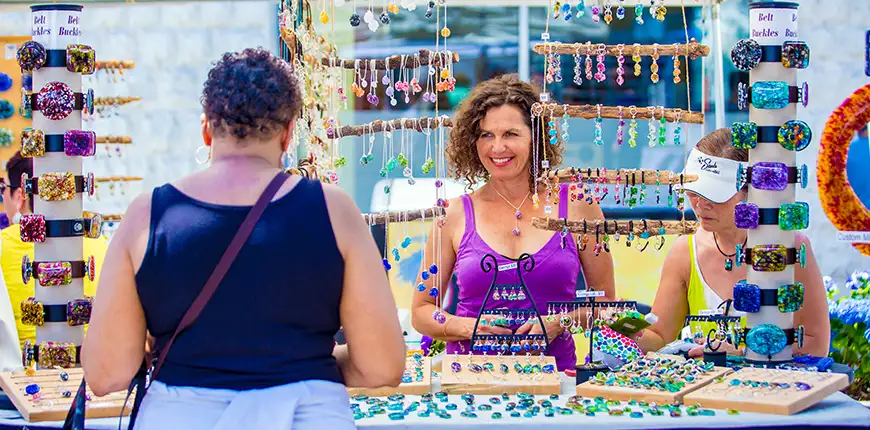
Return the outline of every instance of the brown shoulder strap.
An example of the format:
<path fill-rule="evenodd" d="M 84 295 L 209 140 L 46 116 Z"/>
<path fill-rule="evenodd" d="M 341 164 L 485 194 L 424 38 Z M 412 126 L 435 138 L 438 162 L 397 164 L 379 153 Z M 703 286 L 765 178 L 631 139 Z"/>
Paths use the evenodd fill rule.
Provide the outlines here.
<path fill-rule="evenodd" d="M 259 219 L 272 199 L 290 175 L 280 173 L 271 181 L 248 214 L 209 278 L 201 291 L 184 314 L 182 319 L 169 341 L 161 350 L 157 362 L 151 375 L 151 381 L 155 379 L 166 358 L 169 351 L 178 335 L 190 326 L 198 317 L 214 293 L 252 232 Z"/>

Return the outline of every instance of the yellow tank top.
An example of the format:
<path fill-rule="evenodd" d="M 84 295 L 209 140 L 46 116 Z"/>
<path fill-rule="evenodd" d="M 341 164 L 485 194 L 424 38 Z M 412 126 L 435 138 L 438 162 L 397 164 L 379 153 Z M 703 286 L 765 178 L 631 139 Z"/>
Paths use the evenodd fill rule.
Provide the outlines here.
<path fill-rule="evenodd" d="M 690 274 L 687 292 L 687 299 L 690 315 L 699 315 L 701 311 L 710 308 L 706 299 L 706 292 L 707 287 L 702 279 L 700 269 L 697 264 L 696 251 L 694 240 L 694 235 L 688 235 L 688 240 L 690 267 Z M 717 327 L 714 323 L 695 323 L 688 326 L 689 330 L 696 330 L 699 326 L 705 336 L 708 331 Z M 745 317 L 741 319 L 741 326 L 745 326 Z M 682 333 L 684 338 L 686 334 L 685 329 Z M 735 315 L 733 311 L 729 315 Z"/>
<path fill-rule="evenodd" d="M 26 253 L 33 262 L 34 250 L 34 244 L 20 241 L 20 228 L 19 224 L 13 224 L 0 232 L 0 269 L 2 269 L 16 322 L 19 339 L 22 347 L 25 340 L 35 341 L 35 327 L 21 324 L 21 311 L 20 304 L 28 298 L 34 296 L 35 282 L 32 278 L 28 284 L 23 283 L 21 271 L 22 258 Z M 83 255 L 87 257 L 93 255 L 95 259 L 96 271 L 94 282 L 84 279 L 84 295 L 92 297 L 95 295 L 104 258 L 108 246 L 105 238 L 83 240 Z"/>

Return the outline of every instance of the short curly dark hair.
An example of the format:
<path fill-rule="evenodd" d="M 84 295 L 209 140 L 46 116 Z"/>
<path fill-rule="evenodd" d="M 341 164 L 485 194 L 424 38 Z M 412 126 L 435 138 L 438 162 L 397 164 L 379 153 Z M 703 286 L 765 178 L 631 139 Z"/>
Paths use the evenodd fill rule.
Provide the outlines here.
<path fill-rule="evenodd" d="M 488 179 L 488 173 L 480 159 L 477 152 L 476 143 L 480 136 L 480 124 L 489 110 L 505 105 L 515 106 L 523 113 L 525 125 L 532 129 L 531 108 L 538 100 L 540 93 L 532 84 L 521 80 L 515 75 L 507 74 L 479 83 L 462 102 L 455 116 L 454 125 L 446 152 L 452 175 L 456 179 L 464 179 L 469 190 L 479 181 Z M 563 144 L 560 139 L 556 144 L 545 143 L 545 139 L 538 138 L 538 154 L 545 153 L 551 167 L 560 166 L 562 160 Z M 535 180 L 530 171 L 529 180 L 530 190 L 535 190 Z M 549 115 L 543 113 L 545 125 L 549 119 Z M 540 160 L 530 160 L 535 164 L 540 165 Z"/>
<path fill-rule="evenodd" d="M 232 136 L 238 139 L 252 138 L 259 139 L 269 138 L 286 127 L 299 116 L 302 104 L 300 96 L 299 84 L 290 64 L 262 48 L 254 49 L 250 48 L 240 52 L 226 52 L 210 71 L 204 86 L 201 100 L 205 114 L 215 134 Z"/>

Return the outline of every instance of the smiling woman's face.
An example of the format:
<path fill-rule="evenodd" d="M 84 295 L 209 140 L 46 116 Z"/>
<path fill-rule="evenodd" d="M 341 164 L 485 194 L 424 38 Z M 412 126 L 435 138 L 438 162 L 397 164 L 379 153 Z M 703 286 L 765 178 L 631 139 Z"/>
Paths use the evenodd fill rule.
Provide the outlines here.
<path fill-rule="evenodd" d="M 480 123 L 480 133 L 476 143 L 478 155 L 480 160 L 492 179 L 508 180 L 529 176 L 531 140 L 531 129 L 526 125 L 524 115 L 520 109 L 512 105 L 503 105 L 489 110 Z"/>

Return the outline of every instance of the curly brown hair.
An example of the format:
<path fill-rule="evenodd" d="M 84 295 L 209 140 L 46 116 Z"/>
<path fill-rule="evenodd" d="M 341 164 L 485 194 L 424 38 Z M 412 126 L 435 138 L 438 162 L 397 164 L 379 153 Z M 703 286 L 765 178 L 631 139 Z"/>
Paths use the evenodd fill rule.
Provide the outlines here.
<path fill-rule="evenodd" d="M 477 85 L 460 105 L 455 116 L 454 125 L 446 151 L 451 174 L 454 179 L 465 179 L 469 190 L 481 180 L 488 180 L 488 174 L 477 153 L 476 143 L 480 135 L 480 124 L 489 110 L 505 105 L 515 106 L 523 113 L 526 126 L 532 129 L 532 120 L 531 113 L 532 107 L 538 100 L 540 92 L 531 84 L 521 80 L 515 75 L 503 75 L 483 82 Z M 538 143 L 538 154 L 546 153 L 546 157 L 552 169 L 562 163 L 563 144 L 560 139 L 554 144 L 547 143 L 546 138 L 533 138 L 533 143 Z M 535 189 L 535 180 L 530 171 L 529 178 L 530 191 Z M 549 120 L 549 115 L 543 114 L 545 125 Z M 530 160 L 535 165 L 540 165 L 540 160 Z"/>

